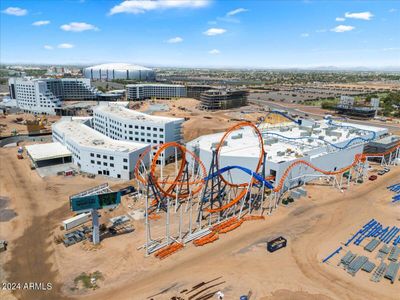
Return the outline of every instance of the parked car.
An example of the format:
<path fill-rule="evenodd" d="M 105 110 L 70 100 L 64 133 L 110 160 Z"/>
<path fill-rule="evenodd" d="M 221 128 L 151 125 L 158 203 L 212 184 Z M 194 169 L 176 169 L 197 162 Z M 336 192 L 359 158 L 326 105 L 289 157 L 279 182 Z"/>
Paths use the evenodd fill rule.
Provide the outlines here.
<path fill-rule="evenodd" d="M 373 181 L 377 179 L 377 175 L 371 175 L 369 178 L 369 180 Z"/>

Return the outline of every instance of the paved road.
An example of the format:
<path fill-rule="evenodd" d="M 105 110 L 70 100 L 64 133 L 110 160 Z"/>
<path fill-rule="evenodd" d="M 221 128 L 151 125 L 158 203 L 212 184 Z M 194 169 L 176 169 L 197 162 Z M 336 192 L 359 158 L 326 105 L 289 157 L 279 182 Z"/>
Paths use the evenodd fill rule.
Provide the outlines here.
<path fill-rule="evenodd" d="M 296 107 L 288 106 L 284 104 L 274 102 L 265 100 L 258 100 L 257 103 L 263 105 L 265 105 L 273 109 L 284 110 L 285 110 L 292 114 L 297 114 L 297 115 L 305 117 L 306 114 L 311 117 L 318 119 L 322 119 L 325 115 L 323 114 L 314 113 L 302 110 L 300 107 Z M 392 131 L 400 131 L 400 124 L 389 124 L 377 121 L 367 120 L 360 120 L 350 119 L 349 122 L 362 125 L 367 125 L 387 128 Z M 257 101 L 251 100 L 255 102 Z M 303 108 L 306 109 L 306 107 Z"/>

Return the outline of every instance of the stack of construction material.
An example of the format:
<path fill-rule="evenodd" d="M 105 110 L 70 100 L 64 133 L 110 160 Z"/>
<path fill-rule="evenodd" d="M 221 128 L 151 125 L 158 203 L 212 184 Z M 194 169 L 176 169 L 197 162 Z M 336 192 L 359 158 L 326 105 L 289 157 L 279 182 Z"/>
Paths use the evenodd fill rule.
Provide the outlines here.
<path fill-rule="evenodd" d="M 342 265 L 344 268 L 345 270 L 349 264 L 353 261 L 356 256 L 356 254 L 354 254 L 350 251 L 348 251 L 342 258 L 338 265 Z"/>
<path fill-rule="evenodd" d="M 362 269 L 364 271 L 368 272 L 366 273 L 371 273 L 376 266 L 375 263 L 368 261 L 362 266 L 361 270 Z"/>
<path fill-rule="evenodd" d="M 364 250 L 367 250 L 365 251 L 371 252 L 375 250 L 376 248 L 380 243 L 381 242 L 377 239 L 374 239 L 370 241 L 364 248 Z"/>
<path fill-rule="evenodd" d="M 397 262 L 400 255 L 400 248 L 399 248 L 396 246 L 394 246 L 391 251 L 389 255 L 388 260 L 389 260 L 393 262 Z"/>
<path fill-rule="evenodd" d="M 391 251 L 391 247 L 386 245 L 383 245 L 381 249 L 379 249 L 379 252 L 377 256 L 378 259 L 384 259 L 389 252 Z"/>
<path fill-rule="evenodd" d="M 373 274 L 371 278 L 371 281 L 375 282 L 379 282 L 384 274 L 386 273 L 387 267 L 386 263 L 382 262 L 381 263 L 378 267 Z"/>
<path fill-rule="evenodd" d="M 158 259 L 163 259 L 171 255 L 177 251 L 183 248 L 184 246 L 183 244 L 175 242 L 175 243 L 172 244 L 165 247 L 161 249 L 155 253 L 155 257 L 160 258 Z"/>
<path fill-rule="evenodd" d="M 388 187 L 389 190 L 393 192 L 398 193 L 396 195 L 392 197 L 392 202 L 400 202 L 400 183 L 398 183 L 393 185 L 392 185 Z"/>
<path fill-rule="evenodd" d="M 400 263 L 391 262 L 389 265 L 385 274 L 384 277 L 390 280 L 391 280 L 392 285 L 393 284 L 397 275 L 399 269 Z"/>
<path fill-rule="evenodd" d="M 193 241 L 193 244 L 196 246 L 201 246 L 205 245 L 209 243 L 211 243 L 219 239 L 219 235 L 215 232 L 211 232 L 211 233 Z"/>
<path fill-rule="evenodd" d="M 359 256 L 353 260 L 352 261 L 348 266 L 347 268 L 347 272 L 353 276 L 361 269 L 366 262 L 368 262 L 368 258 L 365 256 Z"/>

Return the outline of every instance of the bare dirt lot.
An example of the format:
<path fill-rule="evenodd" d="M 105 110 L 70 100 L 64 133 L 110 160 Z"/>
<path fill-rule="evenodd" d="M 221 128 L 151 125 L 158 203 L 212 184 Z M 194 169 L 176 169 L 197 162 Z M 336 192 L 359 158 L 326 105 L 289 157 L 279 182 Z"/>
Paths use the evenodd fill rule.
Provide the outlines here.
<path fill-rule="evenodd" d="M 31 114 L 11 114 L 7 115 L 0 115 L 0 136 L 8 136 L 12 135 L 13 131 L 19 134 L 26 134 L 28 133 L 25 121 L 27 120 L 32 121 L 36 118 Z M 48 124 L 44 126 L 47 129 L 51 129 L 51 124 L 61 117 L 55 116 L 47 116 Z M 23 121 L 18 121 L 17 119 L 21 119 Z"/>
<path fill-rule="evenodd" d="M 187 98 L 182 98 L 175 100 L 158 100 L 146 102 L 140 108 L 141 112 L 148 110 L 150 105 L 155 104 L 161 104 L 169 106 L 169 111 L 155 112 L 154 115 L 170 116 L 184 118 L 187 120 L 183 125 L 183 136 L 185 141 L 189 141 L 202 135 L 224 131 L 236 122 L 241 120 L 256 121 L 258 117 L 265 115 L 261 108 L 255 105 L 251 105 L 229 110 L 207 111 L 201 110 L 198 108 L 200 101 L 195 99 Z"/>
<path fill-rule="evenodd" d="M 53 238 L 62 220 L 71 215 L 68 205 L 68 196 L 106 181 L 100 178 L 92 179 L 77 177 L 50 177 L 43 179 L 30 169 L 27 159 L 17 160 L 15 156 L 16 148 L 0 149 L 1 196 L 10 200 L 6 206 L 17 214 L 1 223 L 0 239 L 9 240 L 9 249 L 0 255 L 4 271 L 1 279 L 10 282 L 49 282 L 53 285 L 51 290 L 45 291 L 19 290 L 12 292 L 0 291 L 3 298 L 34 299 L 64 299 L 76 297 L 87 299 L 145 299 L 150 296 L 154 299 L 169 299 L 173 296 L 188 298 L 194 294 L 181 293 L 185 288 L 189 291 L 200 282 L 207 282 L 207 293 L 222 289 L 227 299 L 237 299 L 241 295 L 252 292 L 252 299 L 396 299 L 400 292 L 399 281 L 392 285 L 385 278 L 379 283 L 372 283 L 366 273 L 360 271 L 354 278 L 335 265 L 344 253 L 333 258 L 329 264 L 322 264 L 321 260 L 344 242 L 372 217 L 387 226 L 400 226 L 400 205 L 393 205 L 390 201 L 392 193 L 385 189 L 387 185 L 400 181 L 400 168 L 395 168 L 375 181 L 355 186 L 343 193 L 331 187 L 312 185 L 306 187 L 309 197 L 300 199 L 292 207 L 281 207 L 264 221 L 245 222 L 241 227 L 223 236 L 216 242 L 199 248 L 189 243 L 184 249 L 161 261 L 152 256 L 145 258 L 143 250 L 137 250 L 144 242 L 144 221 L 134 221 L 135 232 L 104 239 L 99 247 L 95 249 L 79 244 L 66 248 L 61 244 L 55 244 Z M 73 279 L 83 272 L 100 271 L 104 277 L 97 290 L 72 291 Z M 278 235 L 284 235 L 288 240 L 288 247 L 272 254 L 266 251 L 265 244 L 267 240 Z M 362 247 L 351 246 L 351 250 L 364 255 Z M 125 199 L 118 213 L 126 208 L 127 203 Z"/>

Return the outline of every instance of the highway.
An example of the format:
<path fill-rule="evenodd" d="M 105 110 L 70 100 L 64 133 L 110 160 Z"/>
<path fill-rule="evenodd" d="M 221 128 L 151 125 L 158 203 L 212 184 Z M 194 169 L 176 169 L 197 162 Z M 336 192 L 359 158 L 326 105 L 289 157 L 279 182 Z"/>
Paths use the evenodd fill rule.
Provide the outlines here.
<path fill-rule="evenodd" d="M 326 114 L 320 114 L 306 111 L 302 110 L 301 104 L 296 107 L 292 106 L 292 104 L 286 105 L 288 104 L 273 102 L 274 101 L 249 99 L 250 102 L 256 104 L 260 105 L 267 106 L 271 109 L 281 110 L 285 110 L 290 114 L 296 114 L 303 117 L 307 118 L 306 115 L 313 118 L 318 119 L 322 119 Z M 350 119 L 349 117 L 349 122 L 356 124 L 374 126 L 386 128 L 392 131 L 400 131 L 400 124 L 389 124 L 373 120 L 366 120 Z M 303 106 L 305 110 L 308 106 Z"/>

